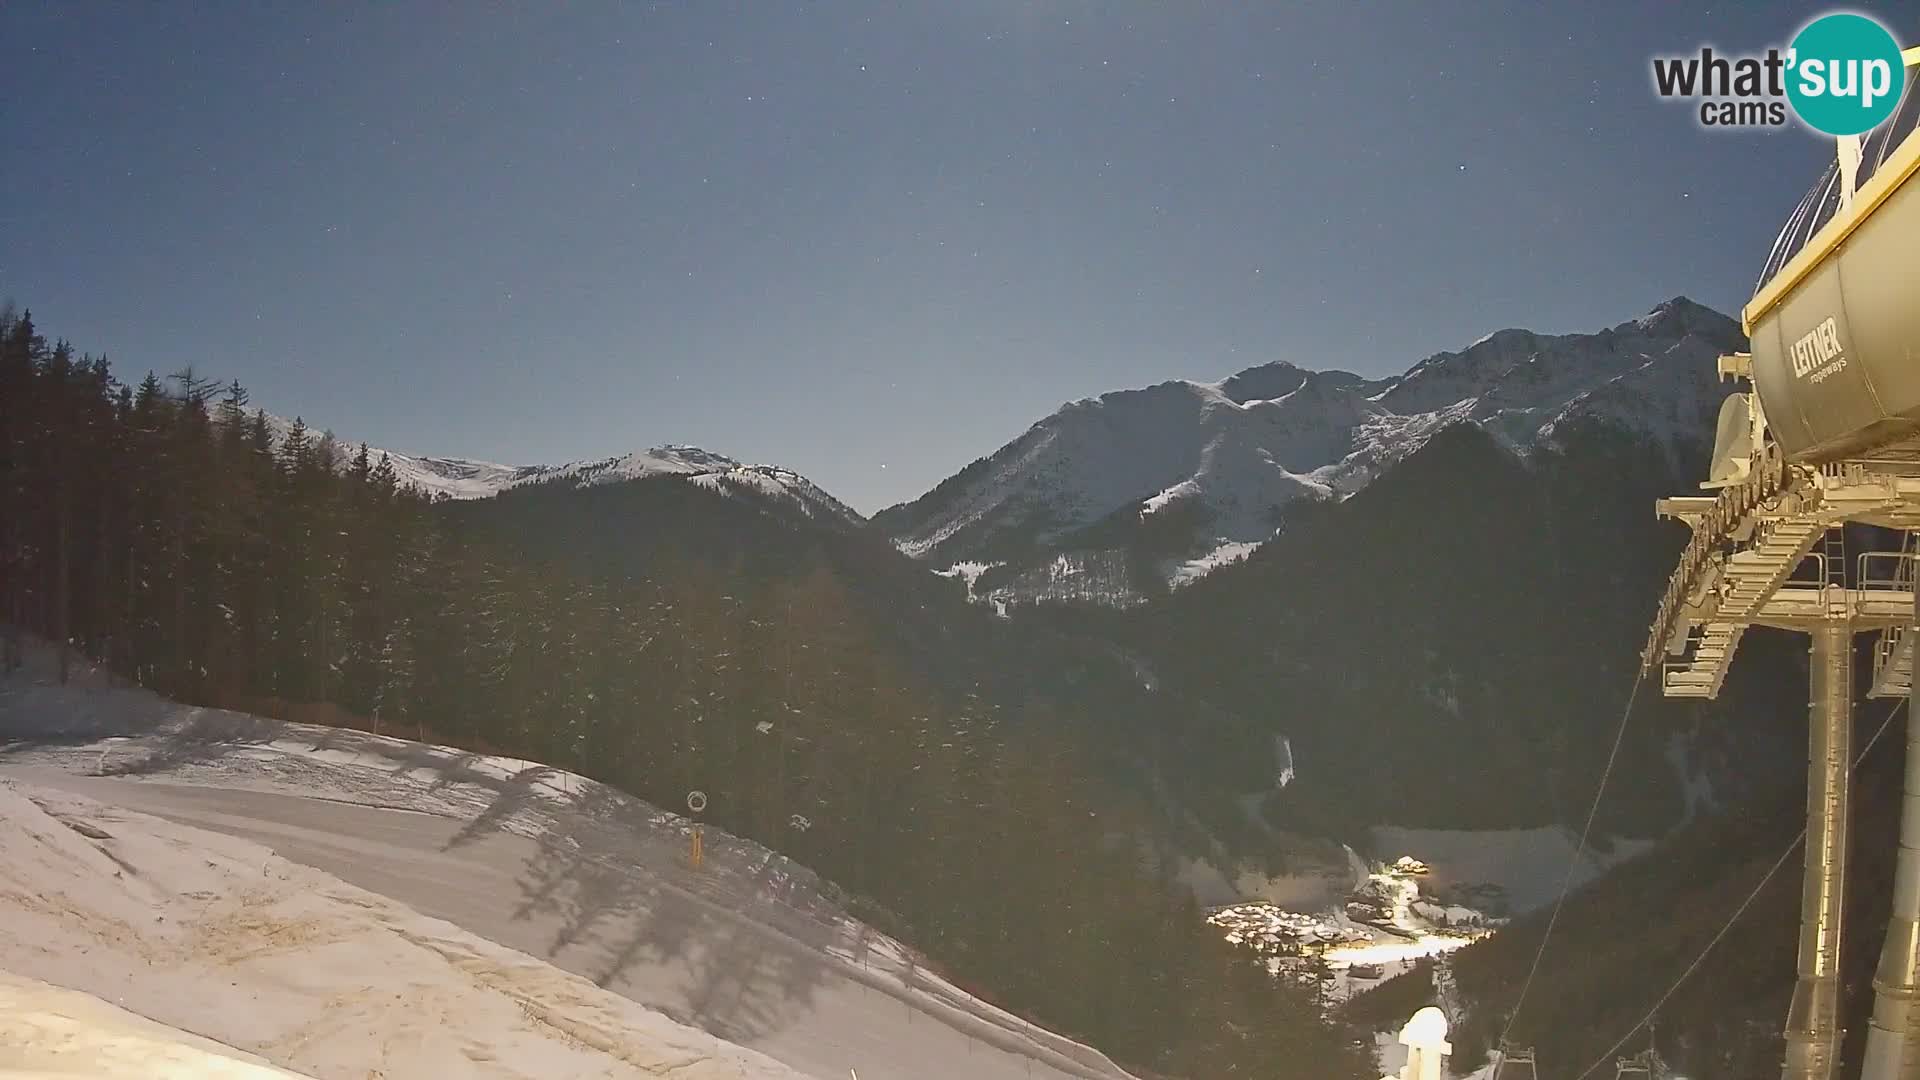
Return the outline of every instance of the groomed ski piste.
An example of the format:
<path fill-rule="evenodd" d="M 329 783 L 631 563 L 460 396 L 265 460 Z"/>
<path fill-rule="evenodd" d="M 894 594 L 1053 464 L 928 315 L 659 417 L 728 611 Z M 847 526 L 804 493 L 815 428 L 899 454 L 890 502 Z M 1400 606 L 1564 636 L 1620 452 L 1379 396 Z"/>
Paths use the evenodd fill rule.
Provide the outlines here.
<path fill-rule="evenodd" d="M 106 1080 L 286 1080 L 300 1075 L 273 1067 L 258 1056 L 151 1021 L 93 996 L 0 971 L 0 1077 L 12 1078 L 85 1076 Z"/>
<path fill-rule="evenodd" d="M 29 650 L 29 665 L 0 684 L 0 993 L 40 1004 L 42 1044 L 0 1051 L 0 1076 L 45 1073 L 49 1045 L 107 1060 L 180 1034 L 179 1055 L 229 1053 L 233 1061 L 178 1075 L 354 1077 L 676 1077 L 685 1080 L 1025 1080 L 1132 1080 L 1103 1055 L 976 999 L 922 967 L 911 950 L 843 914 L 804 867 L 708 827 L 702 869 L 687 864 L 689 822 L 605 786 L 537 763 L 178 704 L 86 669 L 57 686 L 46 649 Z M 112 1015 L 155 1025 L 114 1041 Z"/>

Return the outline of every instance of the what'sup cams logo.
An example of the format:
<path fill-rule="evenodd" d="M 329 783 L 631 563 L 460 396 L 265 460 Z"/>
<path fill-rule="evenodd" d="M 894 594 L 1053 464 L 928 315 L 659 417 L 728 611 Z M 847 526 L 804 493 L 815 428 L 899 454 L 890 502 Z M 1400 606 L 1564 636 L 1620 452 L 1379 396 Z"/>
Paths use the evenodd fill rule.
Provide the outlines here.
<path fill-rule="evenodd" d="M 1906 78 L 1899 42 L 1885 26 L 1865 15 L 1840 12 L 1820 16 L 1801 29 L 1786 49 L 1772 48 L 1759 55 L 1727 56 L 1705 46 L 1695 55 L 1654 57 L 1652 61 L 1653 86 L 1659 97 L 1697 102 L 1699 124 L 1714 128 L 1783 127 L 1791 114 L 1812 129 L 1833 136 L 1861 135 L 1888 119 L 1900 101 Z"/>

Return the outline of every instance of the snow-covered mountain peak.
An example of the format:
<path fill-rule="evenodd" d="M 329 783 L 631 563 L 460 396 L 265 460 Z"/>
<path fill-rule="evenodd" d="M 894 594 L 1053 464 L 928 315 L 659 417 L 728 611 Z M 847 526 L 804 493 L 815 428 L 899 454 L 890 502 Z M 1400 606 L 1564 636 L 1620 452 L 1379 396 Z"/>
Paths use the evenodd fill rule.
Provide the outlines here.
<path fill-rule="evenodd" d="M 1225 398 L 1239 404 L 1282 397 L 1296 391 L 1314 374 L 1285 361 L 1276 361 L 1243 370 L 1214 385 Z"/>
<path fill-rule="evenodd" d="M 1376 401 L 1393 412 L 1407 414 L 1430 411 L 1483 395 L 1511 371 L 1559 344 L 1561 339 L 1540 335 L 1528 330 L 1509 328 L 1486 335 L 1461 351 L 1437 353 L 1420 361 L 1378 395 Z"/>
<path fill-rule="evenodd" d="M 1270 537 L 1279 506 L 1298 498 L 1339 498 L 1354 493 L 1450 424 L 1476 423 L 1521 453 L 1553 437 L 1574 417 L 1610 419 L 1664 445 L 1695 436 L 1725 390 L 1714 379 L 1713 357 L 1743 343 L 1734 320 L 1680 296 L 1638 318 L 1595 333 L 1550 335 L 1514 328 L 1495 331 L 1461 349 L 1432 354 L 1395 379 L 1369 380 L 1345 371 L 1314 372 L 1281 360 L 1245 369 L 1215 383 L 1172 381 L 1070 402 L 989 457 L 977 461 L 918 500 L 883 511 L 876 519 L 908 554 L 938 562 L 1006 560 L 1010 567 L 1068 550 L 1178 507 L 1204 541 L 1245 546 Z"/>
<path fill-rule="evenodd" d="M 588 486 L 663 476 L 680 477 L 722 495 L 749 495 L 779 502 L 806 515 L 849 524 L 862 524 L 865 518 L 795 471 L 777 466 L 745 464 L 729 456 L 686 444 L 667 444 L 642 451 L 557 465 L 510 465 L 455 457 L 421 456 L 370 447 L 369 453 L 375 461 L 385 454 L 401 484 L 427 495 L 461 500 L 482 499 L 531 484 L 554 483 Z M 269 420 L 276 442 L 284 441 L 294 422 L 269 413 Z M 355 445 L 337 439 L 336 463 L 345 468 L 357 451 Z M 309 428 L 317 439 L 324 436 L 318 429 Z"/>
<path fill-rule="evenodd" d="M 1661 303 L 1646 314 L 1633 321 L 1633 326 L 1647 334 L 1679 338 L 1691 333 L 1717 337 L 1739 332 L 1738 323 L 1732 318 L 1682 295 Z M 1625 323 L 1619 329 L 1627 328 Z"/>
<path fill-rule="evenodd" d="M 585 483 L 601 483 L 663 475 L 695 475 L 730 472 L 744 468 L 742 463 L 730 457 L 692 446 L 682 445 L 667 445 L 611 457 L 575 462 L 555 467 L 535 466 L 532 481 L 565 479 Z"/>
<path fill-rule="evenodd" d="M 1351 372 L 1335 369 L 1317 371 L 1299 367 L 1286 361 L 1276 361 L 1242 370 L 1217 383 L 1195 384 L 1236 405 L 1252 406 L 1261 402 L 1303 396 L 1328 398 L 1344 394 L 1369 395 L 1390 384 L 1395 380 L 1369 380 Z"/>

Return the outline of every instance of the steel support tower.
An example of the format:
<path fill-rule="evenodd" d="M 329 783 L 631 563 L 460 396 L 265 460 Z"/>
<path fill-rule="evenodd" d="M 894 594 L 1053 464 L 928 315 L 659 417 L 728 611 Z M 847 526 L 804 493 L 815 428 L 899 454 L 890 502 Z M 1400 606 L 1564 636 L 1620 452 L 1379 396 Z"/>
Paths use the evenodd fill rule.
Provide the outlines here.
<path fill-rule="evenodd" d="M 1861 1071 L 1862 1080 L 1920 1080 L 1920 775 L 1920 726 L 1911 699 L 1920 617 L 1915 585 L 1916 535 L 1920 529 L 1920 180 L 1920 49 L 1908 49 L 1903 99 L 1887 122 L 1867 134 L 1837 138 L 1833 161 L 1782 228 L 1742 319 L 1752 351 L 1720 358 L 1719 373 L 1746 384 L 1722 404 L 1705 495 L 1659 500 L 1658 513 L 1684 521 L 1694 530 L 1667 584 L 1641 656 L 1641 676 L 1655 675 L 1669 697 L 1715 698 L 1747 629 L 1765 627 L 1808 635 L 1811 642 L 1807 827 L 1796 985 L 1785 1031 L 1784 1080 L 1830 1080 L 1840 1074 L 1839 974 L 1849 837 L 1855 634 L 1875 632 L 1868 694 L 1908 698 L 1908 763 L 1892 912 L 1874 983 L 1876 1000 Z M 1849 558 L 1844 546 L 1848 526 L 1873 525 L 1902 537 L 1892 548 Z"/>

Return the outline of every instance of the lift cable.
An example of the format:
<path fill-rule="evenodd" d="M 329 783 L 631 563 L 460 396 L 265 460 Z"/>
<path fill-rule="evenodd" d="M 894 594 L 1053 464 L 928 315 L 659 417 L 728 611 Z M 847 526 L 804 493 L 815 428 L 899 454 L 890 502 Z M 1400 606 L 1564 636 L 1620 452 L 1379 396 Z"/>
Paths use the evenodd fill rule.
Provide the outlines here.
<path fill-rule="evenodd" d="M 1807 829 L 1803 826 L 1741 903 L 1734 910 L 1723 925 L 1688 966 L 1657 1000 L 1642 1018 L 1574 1079 L 1584 1080 L 1602 1066 L 1639 1031 L 1654 1019 L 1660 1010 L 1680 988 L 1699 968 L 1805 840 Z M 1888 712 L 1872 736 L 1854 758 L 1852 768 L 1857 769 L 1887 730 L 1906 702 L 1899 699 Z"/>
<path fill-rule="evenodd" d="M 1573 881 L 1584 853 L 1606 789 L 1624 741 L 1631 713 L 1641 687 L 1646 680 L 1646 665 L 1643 664 L 1633 684 L 1624 707 L 1591 805 L 1547 924 L 1516 1002 L 1503 1027 L 1497 1047 L 1504 1051 L 1509 1033 L 1526 1000 L 1565 902 L 1573 887 Z M 1496 1064 L 1494 1076 L 1498 1078 L 1499 1068 Z"/>

